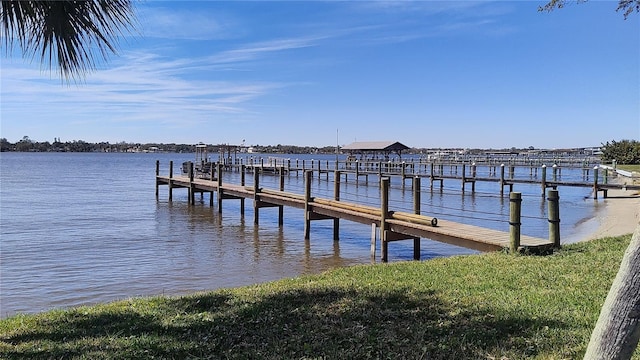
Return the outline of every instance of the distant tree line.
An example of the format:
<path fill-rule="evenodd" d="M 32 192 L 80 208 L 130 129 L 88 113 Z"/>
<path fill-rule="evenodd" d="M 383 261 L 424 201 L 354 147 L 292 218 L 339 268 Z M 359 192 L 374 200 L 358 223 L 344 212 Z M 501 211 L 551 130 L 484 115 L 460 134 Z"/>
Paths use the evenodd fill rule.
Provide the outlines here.
<path fill-rule="evenodd" d="M 125 142 L 111 143 L 107 142 L 91 143 L 81 140 L 75 140 L 63 142 L 58 138 L 54 138 L 53 142 L 46 141 L 40 142 L 31 140 L 28 136 L 24 136 L 19 142 L 11 143 L 5 138 L 0 138 L 0 151 L 5 152 L 9 152 L 13 151 L 18 152 L 157 152 L 180 153 L 191 153 L 195 152 L 195 144 L 155 143 L 133 143 Z M 302 154 L 331 153 L 336 153 L 335 146 L 319 147 L 284 145 L 279 144 L 274 146 L 270 145 L 263 146 L 259 145 L 252 146 L 254 152 L 261 153 Z M 213 153 L 218 152 L 221 147 L 225 148 L 229 146 L 225 144 L 219 144 L 217 145 L 207 145 L 208 151 Z M 239 145 L 236 150 L 240 151 Z"/>
<path fill-rule="evenodd" d="M 607 162 L 614 160 L 620 164 L 640 164 L 640 142 L 635 140 L 625 140 L 617 141 L 613 140 L 602 145 L 601 149 L 602 153 L 602 160 Z"/>
<path fill-rule="evenodd" d="M 52 142 L 47 141 L 41 142 L 31 140 L 28 136 L 24 136 L 21 140 L 15 143 L 11 143 L 5 138 L 0 138 L 0 151 L 5 152 L 13 151 L 20 152 L 155 152 L 159 151 L 166 152 L 195 152 L 195 145 L 189 144 L 181 144 L 131 143 L 125 142 L 111 143 L 107 142 L 91 143 L 81 140 L 75 140 L 63 142 L 57 138 Z"/>
<path fill-rule="evenodd" d="M 131 152 L 156 152 L 179 153 L 195 153 L 195 144 L 155 143 L 133 143 L 125 142 L 111 143 L 107 142 L 91 143 L 81 140 L 75 140 L 62 142 L 59 138 L 54 138 L 53 142 L 40 142 L 31 140 L 28 136 L 24 136 L 19 142 L 11 143 L 5 138 L 0 138 L 0 151 L 5 152 Z M 602 154 L 601 159 L 607 162 L 615 160 L 620 164 L 640 164 L 640 142 L 632 140 L 615 141 L 604 143 L 601 148 Z M 277 144 L 279 145 L 255 145 L 251 146 L 253 153 L 296 154 L 336 154 L 336 146 L 317 147 L 288 145 Z M 516 154 L 534 150 L 532 146 L 525 148 L 496 149 L 495 151 Z M 210 153 L 216 153 L 222 148 L 226 150 L 230 145 L 225 144 L 208 144 L 207 148 Z M 403 154 L 419 154 L 426 153 L 434 149 L 418 148 L 411 148 Z M 479 154 L 486 153 L 487 149 L 460 149 L 455 150 L 463 151 L 467 154 Z M 240 146 L 231 146 L 232 151 L 240 151 Z"/>

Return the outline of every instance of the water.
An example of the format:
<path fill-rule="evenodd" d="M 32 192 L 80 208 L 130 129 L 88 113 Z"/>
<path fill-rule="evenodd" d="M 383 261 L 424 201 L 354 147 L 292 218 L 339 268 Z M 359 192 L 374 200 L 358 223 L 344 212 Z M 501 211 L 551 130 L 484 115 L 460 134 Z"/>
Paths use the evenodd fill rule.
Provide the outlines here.
<path fill-rule="evenodd" d="M 168 189 L 161 186 L 159 199 L 155 197 L 154 173 L 156 160 L 161 160 L 161 172 L 166 175 L 170 159 L 176 164 L 193 159 L 193 154 L 19 153 L 1 153 L 0 159 L 0 313 L 3 318 L 21 312 L 30 313 L 139 296 L 184 294 L 195 291 L 246 285 L 357 264 L 370 263 L 370 226 L 341 220 L 340 242 L 333 242 L 332 221 L 312 222 L 311 241 L 303 240 L 303 210 L 285 208 L 284 227 L 277 226 L 277 209 L 261 209 L 259 227 L 254 227 L 251 201 L 247 201 L 245 217 L 239 215 L 239 200 L 224 200 L 222 214 L 210 207 L 208 197 L 194 206 L 188 206 L 186 189 L 175 189 L 173 202 L 168 202 Z M 445 190 L 428 192 L 428 180 L 423 179 L 422 212 L 444 219 L 469 223 L 508 231 L 508 199 L 499 197 L 499 186 L 494 183 L 477 183 L 475 194 L 460 192 L 460 181 L 445 180 Z M 580 237 L 580 230 L 596 210 L 588 189 L 560 188 L 562 229 L 564 242 Z M 516 185 L 516 190 L 523 193 L 523 234 L 547 238 L 545 203 L 537 186 Z M 341 199 L 374 205 L 379 204 L 379 191 L 374 175 L 367 186 L 362 179 L 356 186 L 353 178 L 342 184 Z M 409 210 L 412 206 L 412 195 L 409 181 L 404 191 L 398 178 L 393 178 L 389 206 L 393 210 Z M 423 239 L 421 247 L 423 259 L 475 252 Z M 411 241 L 390 243 L 390 261 L 410 260 L 413 255 Z M 333 194 L 333 179 L 313 177 L 312 192 L 314 196 L 331 198 Z M 285 190 L 303 193 L 302 175 L 285 178 Z M 277 189 L 279 180 L 271 174 L 261 178 L 261 187 Z M 333 160 L 334 156 L 318 156 L 290 155 L 291 158 Z M 239 184 L 239 173 L 225 174 L 225 181 Z"/>

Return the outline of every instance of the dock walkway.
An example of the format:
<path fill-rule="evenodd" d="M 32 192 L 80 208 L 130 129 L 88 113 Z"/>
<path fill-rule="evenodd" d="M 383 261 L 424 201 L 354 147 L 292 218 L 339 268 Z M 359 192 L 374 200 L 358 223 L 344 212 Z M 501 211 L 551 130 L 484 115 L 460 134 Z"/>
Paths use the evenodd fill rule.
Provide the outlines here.
<path fill-rule="evenodd" d="M 481 251 L 493 251 L 505 249 L 520 251 L 542 252 L 559 245 L 559 238 L 555 240 L 546 239 L 520 235 L 519 200 L 514 201 L 518 207 L 517 215 L 512 212 L 509 232 L 501 231 L 439 219 L 420 214 L 419 201 L 414 201 L 414 213 L 389 210 L 388 203 L 389 179 L 384 177 L 381 182 L 381 207 L 375 207 L 339 200 L 339 186 L 340 176 L 336 178 L 334 199 L 311 197 L 310 186 L 312 171 L 305 171 L 305 194 L 300 194 L 284 191 L 282 180 L 280 189 L 266 189 L 259 187 L 260 171 L 253 171 L 254 179 L 252 186 L 245 186 L 244 172 L 240 184 L 230 184 L 224 183 L 215 178 L 201 179 L 190 176 L 163 176 L 159 174 L 159 164 L 156 163 L 156 196 L 160 185 L 167 185 L 169 189 L 169 200 L 172 201 L 172 191 L 176 188 L 188 188 L 190 202 L 194 203 L 194 193 L 210 193 L 210 206 L 214 203 L 214 192 L 218 195 L 218 211 L 222 213 L 222 199 L 237 199 L 241 201 L 240 211 L 244 215 L 244 201 L 248 199 L 253 200 L 254 224 L 259 224 L 259 209 L 269 207 L 280 207 L 279 223 L 282 224 L 282 208 L 286 206 L 305 210 L 305 239 L 309 238 L 311 220 L 334 220 L 334 239 L 339 240 L 339 220 L 342 219 L 372 226 L 372 255 L 375 255 L 376 231 L 380 233 L 381 253 L 382 262 L 388 260 L 387 242 L 414 239 L 414 258 L 419 259 L 419 239 L 424 238 Z M 419 178 L 414 191 L 414 197 L 419 198 Z M 222 169 L 219 164 L 216 174 L 221 174 Z"/>

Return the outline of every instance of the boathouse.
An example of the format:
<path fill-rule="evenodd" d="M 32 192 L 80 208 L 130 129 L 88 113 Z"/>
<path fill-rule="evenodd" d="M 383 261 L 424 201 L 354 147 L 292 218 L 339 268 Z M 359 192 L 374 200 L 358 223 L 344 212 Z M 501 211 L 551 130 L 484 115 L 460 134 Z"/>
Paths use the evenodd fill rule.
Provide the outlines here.
<path fill-rule="evenodd" d="M 389 161 L 392 154 L 396 154 L 400 159 L 402 151 L 410 149 L 409 147 L 399 142 L 387 141 L 370 141 L 366 142 L 354 142 L 343 147 L 342 150 L 349 153 L 349 160 L 382 160 Z"/>

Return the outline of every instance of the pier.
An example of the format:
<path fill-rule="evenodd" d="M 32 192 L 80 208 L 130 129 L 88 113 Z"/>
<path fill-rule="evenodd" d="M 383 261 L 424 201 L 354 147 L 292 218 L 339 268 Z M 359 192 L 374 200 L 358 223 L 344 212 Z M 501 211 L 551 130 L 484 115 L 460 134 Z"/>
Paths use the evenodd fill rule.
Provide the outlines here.
<path fill-rule="evenodd" d="M 628 184 L 616 182 L 610 182 L 612 178 L 622 172 L 610 167 L 592 163 L 555 159 L 561 166 L 555 163 L 549 166 L 537 161 L 513 161 L 505 163 L 483 159 L 479 162 L 457 161 L 440 162 L 411 159 L 407 161 L 334 161 L 304 160 L 269 157 L 265 159 L 239 159 L 235 162 L 223 164 L 225 169 L 239 171 L 242 166 L 249 172 L 257 171 L 277 174 L 280 170 L 298 176 L 308 170 L 312 171 L 319 177 L 324 176 L 328 179 L 330 174 L 337 170 L 346 178 L 350 177 L 368 182 L 370 176 L 380 179 L 383 177 L 398 178 L 404 187 L 405 181 L 418 177 L 429 180 L 431 190 L 435 187 L 443 189 L 445 180 L 460 180 L 462 192 L 467 191 L 469 186 L 471 191 L 475 192 L 475 183 L 480 182 L 498 183 L 500 194 L 504 194 L 506 188 L 512 193 L 517 184 L 538 184 L 541 189 L 540 196 L 545 196 L 548 189 L 558 189 L 558 187 L 571 187 L 592 188 L 593 199 L 597 199 L 601 192 L 606 199 L 609 190 L 640 190 L 640 185 L 632 183 Z M 562 170 L 579 170 L 582 177 L 569 179 L 563 178 Z"/>
<path fill-rule="evenodd" d="M 413 240 L 414 259 L 420 260 L 420 239 L 424 238 L 481 251 L 493 251 L 507 249 L 513 252 L 544 252 L 560 245 L 558 192 L 554 189 L 548 190 L 549 214 L 549 239 L 520 235 L 520 193 L 511 192 L 509 196 L 510 212 L 508 232 L 439 219 L 420 213 L 421 176 L 404 173 L 402 182 L 408 177 L 412 178 L 413 212 L 395 211 L 389 208 L 389 191 L 390 177 L 397 174 L 390 172 L 380 173 L 380 206 L 373 206 L 340 200 L 340 185 L 342 176 L 359 175 L 357 168 L 345 171 L 316 168 L 294 167 L 289 163 L 287 167 L 261 164 L 257 165 L 211 163 L 211 169 L 198 178 L 191 161 L 186 175 L 173 176 L 173 161 L 169 165 L 169 175 L 161 175 L 159 160 L 156 164 L 156 197 L 160 186 L 169 186 L 169 201 L 173 201 L 173 189 L 187 189 L 190 204 L 195 204 L 195 194 L 209 194 L 210 206 L 214 206 L 214 194 L 217 194 L 217 210 L 222 213 L 224 200 L 240 200 L 240 212 L 244 216 L 245 200 L 252 200 L 254 221 L 257 227 L 261 209 L 273 207 L 279 210 L 278 223 L 283 225 L 283 210 L 284 206 L 302 209 L 304 213 L 304 239 L 310 239 L 312 221 L 333 220 L 333 239 L 339 241 L 339 227 L 341 219 L 371 226 L 371 256 L 375 257 L 378 237 L 380 241 L 381 261 L 388 262 L 388 244 L 393 241 Z M 311 195 L 311 180 L 314 175 L 327 177 L 333 173 L 334 193 L 332 198 L 322 198 Z M 297 176 L 301 173 L 304 177 L 304 193 L 284 192 L 284 177 L 293 175 Z M 260 177 L 267 173 L 273 173 L 280 177 L 278 189 L 260 188 Z M 221 180 L 224 169 L 240 171 L 240 184 L 230 184 Z M 245 174 L 253 174 L 252 184 L 247 184 Z"/>

